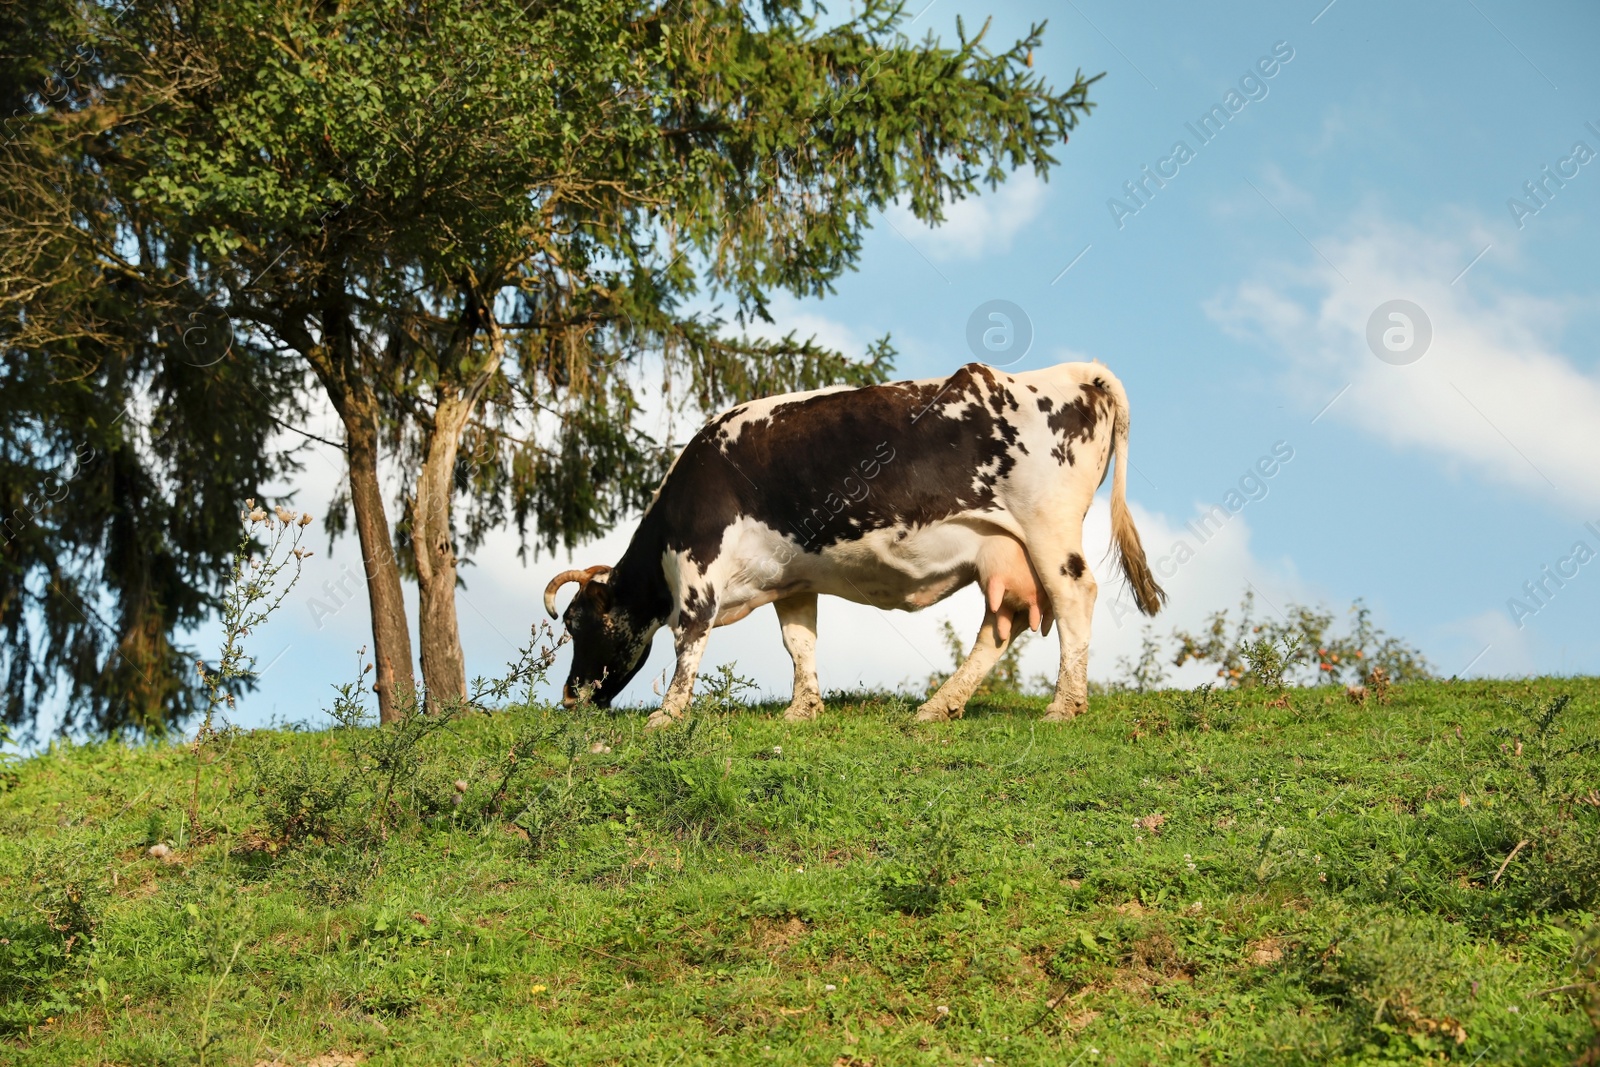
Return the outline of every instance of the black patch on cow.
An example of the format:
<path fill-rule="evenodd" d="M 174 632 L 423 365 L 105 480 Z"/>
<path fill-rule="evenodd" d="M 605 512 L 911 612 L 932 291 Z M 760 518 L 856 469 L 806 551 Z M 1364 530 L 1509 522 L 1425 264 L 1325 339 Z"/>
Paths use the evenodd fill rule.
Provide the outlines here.
<path fill-rule="evenodd" d="M 1038 408 L 1041 412 L 1048 413 L 1054 408 L 1054 401 L 1048 396 L 1041 396 L 1037 401 Z"/>
<path fill-rule="evenodd" d="M 1074 552 L 1069 555 L 1067 562 L 1061 569 L 1062 575 L 1069 575 L 1075 580 L 1081 578 L 1085 570 L 1085 561 L 1079 553 Z"/>
<path fill-rule="evenodd" d="M 1098 420 L 1110 405 L 1109 393 L 1102 387 L 1084 386 L 1078 398 L 1047 415 L 1047 421 L 1058 442 L 1051 454 L 1061 465 L 1074 465 L 1075 458 L 1071 445 L 1076 441 L 1086 441 L 1093 438 Z M 1044 402 L 1041 398 L 1041 409 Z"/>
<path fill-rule="evenodd" d="M 990 368 L 970 363 L 944 381 L 904 382 L 822 394 L 776 405 L 766 417 L 745 423 L 734 440 L 725 433 L 731 412 L 696 434 L 677 461 L 647 515 L 662 531 L 661 549 L 685 552 L 696 566 L 705 568 L 719 556 L 725 527 L 743 515 L 794 538 L 805 551 L 815 552 L 879 529 L 928 525 L 958 513 L 995 507 L 995 487 L 1014 467 L 1019 425 L 1005 415 L 1008 395 Z"/>

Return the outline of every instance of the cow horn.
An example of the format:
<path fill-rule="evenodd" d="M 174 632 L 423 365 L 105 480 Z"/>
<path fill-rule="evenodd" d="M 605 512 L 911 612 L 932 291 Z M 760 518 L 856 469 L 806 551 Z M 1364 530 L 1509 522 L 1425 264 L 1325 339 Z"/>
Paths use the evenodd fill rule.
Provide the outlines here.
<path fill-rule="evenodd" d="M 611 571 L 612 567 L 605 565 L 597 565 L 586 569 L 573 569 L 562 572 L 550 581 L 544 592 L 544 604 L 548 614 L 553 618 L 558 617 L 555 601 L 556 595 L 560 588 L 569 582 L 575 582 L 582 586 L 597 576 Z"/>

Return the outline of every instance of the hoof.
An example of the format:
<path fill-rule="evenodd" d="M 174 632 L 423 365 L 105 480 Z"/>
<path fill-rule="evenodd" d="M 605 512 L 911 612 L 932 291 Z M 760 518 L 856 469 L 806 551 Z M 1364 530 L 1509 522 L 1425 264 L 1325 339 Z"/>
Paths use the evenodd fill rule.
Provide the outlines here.
<path fill-rule="evenodd" d="M 1067 706 L 1059 706 L 1052 704 L 1047 708 L 1045 713 L 1042 717 L 1042 721 L 1053 722 L 1068 722 L 1084 712 L 1086 708 Z"/>
<path fill-rule="evenodd" d="M 680 716 L 673 716 L 658 710 L 650 715 L 645 727 L 646 732 L 651 732 L 674 725 L 679 721 Z"/>
<path fill-rule="evenodd" d="M 919 708 L 914 721 L 921 722 L 949 722 L 952 717 L 946 709 L 932 703 L 926 703 Z"/>
<path fill-rule="evenodd" d="M 816 720 L 823 709 L 823 703 L 820 697 L 813 694 L 803 699 L 798 697 L 788 706 L 783 715 L 784 720 L 792 723 Z"/>

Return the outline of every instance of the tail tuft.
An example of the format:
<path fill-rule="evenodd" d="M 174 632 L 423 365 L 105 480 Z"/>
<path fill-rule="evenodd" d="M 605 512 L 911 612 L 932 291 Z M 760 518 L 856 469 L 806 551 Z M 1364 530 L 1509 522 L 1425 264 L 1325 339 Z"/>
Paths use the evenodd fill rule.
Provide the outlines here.
<path fill-rule="evenodd" d="M 1113 450 L 1115 466 L 1111 504 L 1111 521 L 1113 541 L 1122 570 L 1134 593 L 1139 609 L 1146 615 L 1156 615 L 1167 600 L 1167 595 L 1157 582 L 1149 566 L 1126 499 L 1126 483 L 1128 440 L 1130 417 L 1126 395 L 1120 382 L 1109 376 L 1108 388 L 1112 393 L 1116 406 L 1113 431 Z"/>

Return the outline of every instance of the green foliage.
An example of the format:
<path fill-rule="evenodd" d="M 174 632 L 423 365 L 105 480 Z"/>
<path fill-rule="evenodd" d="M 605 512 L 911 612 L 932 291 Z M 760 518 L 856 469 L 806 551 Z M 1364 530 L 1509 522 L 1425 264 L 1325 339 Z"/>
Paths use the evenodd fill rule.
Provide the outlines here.
<path fill-rule="evenodd" d="M 1501 739 L 1498 751 L 1506 793 L 1501 811 L 1523 857 L 1514 868 L 1509 859 L 1504 870 L 1513 885 L 1520 885 L 1538 907 L 1600 909 L 1600 778 L 1594 756 L 1600 749 L 1593 709 L 1571 726 L 1590 736 L 1575 740 L 1569 731 L 1571 696 L 1564 693 L 1545 701 L 1505 700 L 1517 719 L 1513 725 L 1496 727 L 1491 735 Z"/>
<path fill-rule="evenodd" d="M 890 908 L 913 915 L 926 915 L 936 911 L 949 894 L 949 884 L 955 878 L 960 837 L 955 831 L 946 812 L 940 812 L 938 816 L 920 828 L 913 842 L 906 848 L 891 852 L 878 880 L 878 891 L 884 903 Z"/>
<path fill-rule="evenodd" d="M 630 795 L 636 807 L 659 823 L 667 832 L 700 841 L 725 840 L 734 830 L 733 822 L 740 806 L 740 791 L 733 780 L 732 757 L 723 755 L 727 747 L 728 729 L 718 721 L 697 715 L 684 728 L 657 731 L 649 737 L 639 759 L 632 765 Z"/>
<path fill-rule="evenodd" d="M 734 664 L 720 664 L 711 671 L 701 674 L 697 681 L 701 689 L 696 709 L 701 712 L 724 712 L 736 710 L 746 695 L 753 695 L 759 688 L 752 680 L 738 674 Z"/>
<path fill-rule="evenodd" d="M 279 505 L 271 515 L 249 498 L 239 516 L 246 529 L 235 551 L 231 570 L 221 603 L 222 644 L 216 668 L 209 671 L 203 659 L 195 660 L 195 667 L 206 696 L 206 705 L 192 745 L 196 762 L 186 830 L 196 838 L 204 834 L 199 808 L 204 749 L 224 737 L 216 728 L 217 714 L 224 708 L 234 708 L 236 687 L 254 679 L 255 657 L 246 651 L 245 640 L 251 631 L 267 622 L 297 583 L 307 551 L 299 546 L 303 530 L 313 519 Z M 266 535 L 260 556 L 256 554 L 253 534 L 259 526 Z M 288 574 L 280 589 L 280 578 Z"/>
<path fill-rule="evenodd" d="M 1421 654 L 1399 638 L 1391 637 L 1372 624 L 1370 609 L 1359 599 L 1350 608 L 1351 621 L 1347 634 L 1335 635 L 1333 614 L 1290 603 L 1287 614 L 1276 619 L 1256 617 L 1254 591 L 1246 590 L 1235 621 L 1226 609 L 1213 613 L 1205 629 L 1197 634 L 1176 630 L 1173 635 L 1178 647 L 1172 663 L 1177 667 L 1191 661 L 1216 665 L 1216 674 L 1228 687 L 1280 689 L 1289 684 L 1361 684 L 1376 671 L 1384 671 L 1385 685 L 1432 678 L 1431 670 Z"/>
<path fill-rule="evenodd" d="M 221 608 L 222 580 L 238 538 L 237 502 L 293 468 L 291 457 L 270 447 L 271 411 L 292 412 L 282 357 L 244 352 L 222 367 L 202 371 L 172 351 L 181 314 L 155 321 L 157 312 L 106 308 L 118 337 L 32 350 L 12 339 L 12 314 L 0 316 L 0 487 L 0 675 L 5 681 L 0 720 L 31 733 L 39 707 L 60 707 L 60 729 L 107 734 L 121 730 L 157 736 L 206 708 L 206 691 L 192 669 L 197 654 L 180 639 Z M 75 280 L 99 293 L 117 290 L 109 277 Z M 0 261 L 12 240 L 0 220 Z M 0 160 L 8 188 L 15 173 Z M 229 690 L 248 688 L 246 678 Z"/>
<path fill-rule="evenodd" d="M 1593 1029 L 1589 1046 L 1575 1062 L 1576 1067 L 1593 1067 L 1600 1064 L 1600 924 L 1593 926 L 1579 939 L 1574 952 L 1574 968 L 1579 980 L 1571 991 L 1578 995 Z"/>
<path fill-rule="evenodd" d="M 1471 1010 L 1472 991 L 1457 963 L 1461 946 L 1457 933 L 1445 924 L 1397 917 L 1387 922 L 1342 928 L 1324 943 L 1314 941 L 1300 947 L 1297 964 L 1308 991 L 1336 1006 L 1349 1023 L 1343 1035 L 1347 1054 L 1377 1054 L 1381 1059 L 1402 1060 L 1449 1053 L 1466 1043 L 1468 1034 L 1459 1019 Z"/>
<path fill-rule="evenodd" d="M 1233 718 L 1219 698 L 1211 683 L 1207 683 L 1192 691 L 1178 691 L 1172 694 L 1174 724 L 1178 729 L 1204 731 L 1229 728 Z"/>
<path fill-rule="evenodd" d="M 278 844 L 292 846 L 307 843 L 356 845 L 360 852 L 381 847 L 397 823 L 455 816 L 470 785 L 439 765 L 431 740 L 449 730 L 463 712 L 483 709 L 485 699 L 503 698 L 515 688 L 531 689 L 543 677 L 553 659 L 554 648 L 539 645 L 540 629 L 500 679 L 477 679 L 465 700 L 444 701 L 429 710 L 425 695 L 396 694 L 397 718 L 390 723 L 372 726 L 365 702 L 366 682 L 373 667 L 358 654 L 356 680 L 335 686 L 336 696 L 329 713 L 335 725 L 314 754 L 254 744 L 246 752 L 253 774 L 253 788 L 265 826 Z M 517 768 L 544 746 L 572 732 L 542 729 L 518 737 L 511 746 L 499 787 L 491 796 L 477 798 L 487 811 L 498 814 Z M 317 856 L 316 866 L 324 867 L 339 850 Z"/>
<path fill-rule="evenodd" d="M 49 929 L 68 942 L 80 942 L 91 938 L 99 927 L 109 895 L 107 872 L 109 858 L 103 844 L 84 834 L 51 836 L 30 847 L 24 875 L 32 890 L 29 903 Z"/>

